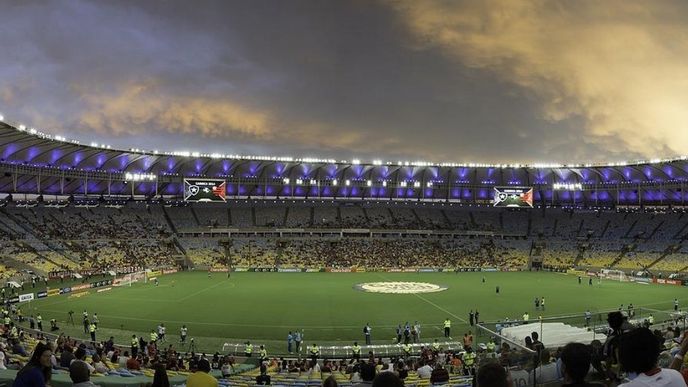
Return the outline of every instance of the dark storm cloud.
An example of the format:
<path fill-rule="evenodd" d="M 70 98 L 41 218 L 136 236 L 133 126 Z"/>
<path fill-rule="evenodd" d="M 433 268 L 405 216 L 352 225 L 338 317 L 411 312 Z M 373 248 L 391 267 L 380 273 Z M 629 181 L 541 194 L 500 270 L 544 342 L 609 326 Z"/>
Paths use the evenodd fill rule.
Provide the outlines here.
<path fill-rule="evenodd" d="M 596 69 L 590 60 L 579 67 L 565 66 L 567 51 L 553 51 L 562 59 L 538 67 L 546 50 L 564 38 L 543 42 L 528 34 L 529 28 L 547 25 L 557 12 L 505 7 L 498 3 L 485 8 L 474 2 L 397 2 L 393 3 L 294 1 L 232 2 L 67 2 L 6 3 L 0 16 L 0 45 L 4 52 L 0 75 L 0 110 L 6 116 L 52 132 L 89 141 L 94 138 L 124 147 L 170 150 L 189 149 L 212 152 L 353 158 L 420 159 L 439 161 L 573 161 L 630 158 L 686 150 L 685 136 L 672 142 L 667 130 L 651 137 L 645 125 L 661 114 L 645 109 L 637 116 L 640 90 L 626 87 L 621 90 L 581 92 L 596 77 L 611 76 Z M 493 19 L 498 12 L 526 12 L 528 22 L 505 26 Z M 684 89 L 672 86 L 666 96 L 661 88 L 646 88 L 647 94 L 665 103 Z M 685 75 L 676 47 L 660 57 Z M 610 20 L 610 27 L 633 25 L 638 15 L 630 12 L 623 21 Z M 616 107 L 607 100 L 624 92 L 634 93 Z M 566 77 L 565 71 L 591 71 L 591 76 Z M 671 124 L 684 116 L 681 111 L 671 108 Z M 574 10 L 558 9 L 564 19 L 576 17 Z M 632 141 L 621 141 L 624 129 L 638 138 Z M 508 27 L 517 40 L 510 40 L 499 33 Z M 657 46 L 650 41 L 642 49 L 656 54 Z M 571 22 L 571 29 L 584 29 L 584 22 Z M 666 77 L 652 76 L 667 88 Z M 468 28 L 484 22 L 488 28 Z M 607 31 L 603 27 L 589 38 Z"/>

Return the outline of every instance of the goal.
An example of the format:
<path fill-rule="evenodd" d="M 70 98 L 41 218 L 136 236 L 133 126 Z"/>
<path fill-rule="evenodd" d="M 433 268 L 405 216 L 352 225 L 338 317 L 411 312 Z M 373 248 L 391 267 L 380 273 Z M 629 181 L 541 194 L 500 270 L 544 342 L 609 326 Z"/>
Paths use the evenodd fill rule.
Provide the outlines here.
<path fill-rule="evenodd" d="M 145 284 L 147 281 L 146 271 L 140 271 L 136 272 L 127 274 L 126 273 L 122 279 L 121 285 L 124 286 L 131 286 L 131 285 L 136 282 L 143 281 Z"/>
<path fill-rule="evenodd" d="M 603 269 L 601 272 L 602 277 L 605 278 L 618 281 L 624 282 L 628 282 L 629 280 L 625 273 L 621 270 Z"/>

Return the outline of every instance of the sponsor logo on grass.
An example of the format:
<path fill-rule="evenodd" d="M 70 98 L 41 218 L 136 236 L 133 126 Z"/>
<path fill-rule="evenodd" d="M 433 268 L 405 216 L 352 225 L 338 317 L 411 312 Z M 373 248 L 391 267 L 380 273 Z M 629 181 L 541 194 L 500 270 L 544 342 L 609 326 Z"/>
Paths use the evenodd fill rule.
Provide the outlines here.
<path fill-rule="evenodd" d="M 71 294 L 67 297 L 70 298 L 79 298 L 85 296 L 89 294 L 89 291 L 82 291 L 84 292 L 74 293 Z"/>
<path fill-rule="evenodd" d="M 444 291 L 448 288 L 445 286 L 429 283 L 421 282 L 372 282 L 370 283 L 363 283 L 355 285 L 355 289 L 367 292 L 378 293 L 405 294 L 428 293 Z"/>

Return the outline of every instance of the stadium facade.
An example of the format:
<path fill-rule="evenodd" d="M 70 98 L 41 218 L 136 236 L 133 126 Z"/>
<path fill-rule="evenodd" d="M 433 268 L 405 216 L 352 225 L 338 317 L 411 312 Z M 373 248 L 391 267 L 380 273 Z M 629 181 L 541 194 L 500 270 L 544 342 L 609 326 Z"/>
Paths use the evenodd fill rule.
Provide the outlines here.
<path fill-rule="evenodd" d="M 683 206 L 687 200 L 688 162 L 685 158 L 604 164 L 566 165 L 497 165 L 477 164 L 389 162 L 363 163 L 305 159 L 230 156 L 214 154 L 149 152 L 136 149 L 120 150 L 97 144 L 85 145 L 21 126 L 0 121 L 0 192 L 26 197 L 32 196 L 117 197 L 183 199 L 185 177 L 223 179 L 226 183 L 228 199 L 297 199 L 394 200 L 492 204 L 494 187 L 533 187 L 534 205 L 574 206 Z"/>

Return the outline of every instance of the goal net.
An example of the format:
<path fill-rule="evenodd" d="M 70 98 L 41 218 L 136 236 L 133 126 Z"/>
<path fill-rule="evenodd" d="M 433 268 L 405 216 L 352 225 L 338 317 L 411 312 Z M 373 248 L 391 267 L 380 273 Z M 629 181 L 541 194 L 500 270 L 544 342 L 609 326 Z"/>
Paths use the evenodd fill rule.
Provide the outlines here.
<path fill-rule="evenodd" d="M 141 272 L 137 272 L 126 274 L 122 279 L 121 286 L 131 286 L 132 284 L 140 281 L 147 282 L 147 278 L 146 273 L 145 271 L 139 271 Z"/>
<path fill-rule="evenodd" d="M 625 273 L 621 270 L 603 269 L 600 274 L 604 278 L 610 279 L 613 280 L 625 282 L 629 281 L 629 280 Z"/>

